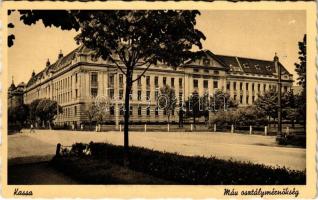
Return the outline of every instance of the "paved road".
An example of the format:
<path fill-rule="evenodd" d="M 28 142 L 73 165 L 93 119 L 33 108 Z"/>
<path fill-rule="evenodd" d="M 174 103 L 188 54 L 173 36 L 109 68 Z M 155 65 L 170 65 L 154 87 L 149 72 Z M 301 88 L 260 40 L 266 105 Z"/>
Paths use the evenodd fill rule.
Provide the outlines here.
<path fill-rule="evenodd" d="M 275 137 L 270 136 L 250 135 L 223 133 L 206 133 L 202 132 L 198 133 L 162 132 L 151 132 L 147 133 L 141 132 L 130 132 L 130 144 L 136 146 L 141 146 L 152 149 L 171 152 L 176 152 L 183 155 L 199 155 L 207 157 L 213 156 L 224 159 L 230 159 L 260 163 L 273 166 L 284 166 L 291 169 L 304 170 L 306 166 L 305 160 L 307 155 L 304 148 L 282 147 L 275 145 Z M 49 159 L 55 152 L 56 144 L 60 143 L 63 145 L 71 145 L 76 142 L 83 142 L 87 143 L 91 141 L 98 142 L 107 142 L 119 145 L 123 144 L 123 132 L 102 132 L 98 133 L 94 132 L 62 131 L 38 130 L 34 133 L 30 133 L 26 130 L 21 133 L 8 136 L 9 143 L 8 155 L 9 159 L 13 160 L 26 159 L 26 160 L 34 158 Z"/>

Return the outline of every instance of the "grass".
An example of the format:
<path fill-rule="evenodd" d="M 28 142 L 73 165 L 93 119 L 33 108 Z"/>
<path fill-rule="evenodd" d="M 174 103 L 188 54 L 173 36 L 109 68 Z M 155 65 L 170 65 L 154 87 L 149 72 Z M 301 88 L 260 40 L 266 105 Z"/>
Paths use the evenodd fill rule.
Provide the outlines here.
<path fill-rule="evenodd" d="M 117 184 L 125 184 L 124 177 L 127 175 L 121 175 L 126 169 L 129 174 L 140 173 L 144 176 L 131 178 L 129 184 L 138 184 L 143 183 L 148 184 L 167 184 L 171 183 L 197 185 L 275 185 L 284 185 L 293 184 L 300 185 L 306 183 L 306 178 L 305 171 L 297 171 L 284 168 L 276 168 L 259 164 L 229 160 L 218 159 L 213 157 L 209 158 L 201 157 L 197 156 L 193 157 L 164 152 L 156 151 L 139 147 L 130 147 L 128 165 L 124 165 L 124 147 L 103 143 L 94 143 L 86 144 L 78 143 L 73 145 L 72 150 L 63 156 L 55 158 L 52 162 L 56 168 L 71 176 L 88 183 Z M 121 172 L 115 168 L 125 170 Z M 147 177 L 153 180 L 151 181 L 145 178 Z M 97 178 L 97 182 L 91 181 Z"/>

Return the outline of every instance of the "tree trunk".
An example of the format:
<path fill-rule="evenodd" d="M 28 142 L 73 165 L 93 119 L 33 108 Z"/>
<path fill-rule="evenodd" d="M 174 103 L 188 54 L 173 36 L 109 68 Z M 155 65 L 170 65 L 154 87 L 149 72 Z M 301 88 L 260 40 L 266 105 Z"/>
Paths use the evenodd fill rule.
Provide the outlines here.
<path fill-rule="evenodd" d="M 128 67 L 126 77 L 126 83 L 125 100 L 125 107 L 124 124 L 124 146 L 125 154 L 126 158 L 128 158 L 129 144 L 129 126 L 130 108 L 130 93 L 132 85 L 132 72 Z"/>

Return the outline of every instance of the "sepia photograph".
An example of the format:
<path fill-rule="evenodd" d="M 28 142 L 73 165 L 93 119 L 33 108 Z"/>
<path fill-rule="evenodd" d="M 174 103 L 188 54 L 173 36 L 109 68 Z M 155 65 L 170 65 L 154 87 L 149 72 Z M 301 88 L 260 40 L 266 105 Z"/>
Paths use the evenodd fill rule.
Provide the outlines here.
<path fill-rule="evenodd" d="M 166 9 L 110 9 L 106 10 L 70 9 L 8 9 L 6 14 L 7 22 L 7 60 L 6 97 L 7 131 L 2 133 L 7 135 L 7 169 L 6 174 L 8 186 L 14 186 L 14 195 L 33 196 L 33 190 L 23 189 L 23 185 L 190 185 L 223 186 L 248 185 L 306 186 L 308 177 L 308 134 L 315 134 L 315 130 L 307 131 L 308 93 L 307 78 L 307 11 L 298 9 L 246 10 Z M 260 187 L 238 193 L 252 198 L 281 195 L 291 199 L 299 196 L 299 189 L 292 187 L 271 187 L 266 190 Z M 235 189 L 224 187 L 220 194 L 235 198 Z"/>

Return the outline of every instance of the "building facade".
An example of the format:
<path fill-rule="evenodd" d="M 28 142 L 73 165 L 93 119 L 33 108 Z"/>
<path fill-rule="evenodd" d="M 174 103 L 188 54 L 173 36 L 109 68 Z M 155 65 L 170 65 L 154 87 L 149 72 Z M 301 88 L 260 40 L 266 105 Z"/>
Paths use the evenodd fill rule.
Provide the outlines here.
<path fill-rule="evenodd" d="M 242 106 L 251 105 L 257 98 L 261 94 L 268 90 L 277 88 L 278 73 L 273 61 L 268 61 L 230 56 L 216 55 L 209 51 L 205 51 L 205 55 L 199 59 L 187 62 L 184 66 L 176 69 L 160 64 L 150 67 L 141 79 L 133 83 L 131 95 L 131 106 L 130 111 L 131 117 L 131 121 L 140 122 L 154 122 L 167 121 L 164 111 L 157 109 L 157 99 L 160 94 L 160 88 L 166 85 L 174 88 L 177 101 L 183 100 L 184 102 L 195 90 L 200 96 L 207 93 L 213 94 L 217 89 L 227 93 Z M 80 46 L 65 56 L 60 52 L 57 61 L 52 64 L 48 61 L 45 68 L 40 72 L 32 75 L 31 79 L 27 83 L 24 95 L 24 103 L 29 104 L 34 100 L 38 98 L 48 98 L 56 101 L 63 107 L 63 113 L 59 113 L 55 123 L 60 124 L 73 124 L 77 125 L 88 121 L 88 114 L 90 106 L 93 102 L 102 102 L 100 105 L 105 111 L 104 121 L 114 122 L 123 121 L 123 99 L 125 92 L 125 77 L 117 67 L 109 61 L 95 58 L 94 52 L 82 46 Z M 289 91 L 292 86 L 293 80 L 293 76 L 279 62 L 282 72 L 282 87 L 283 91 Z M 146 67 L 142 66 L 134 70 L 134 79 L 142 73 Z M 178 114 L 173 112 L 171 116 L 171 121 L 178 121 Z"/>

